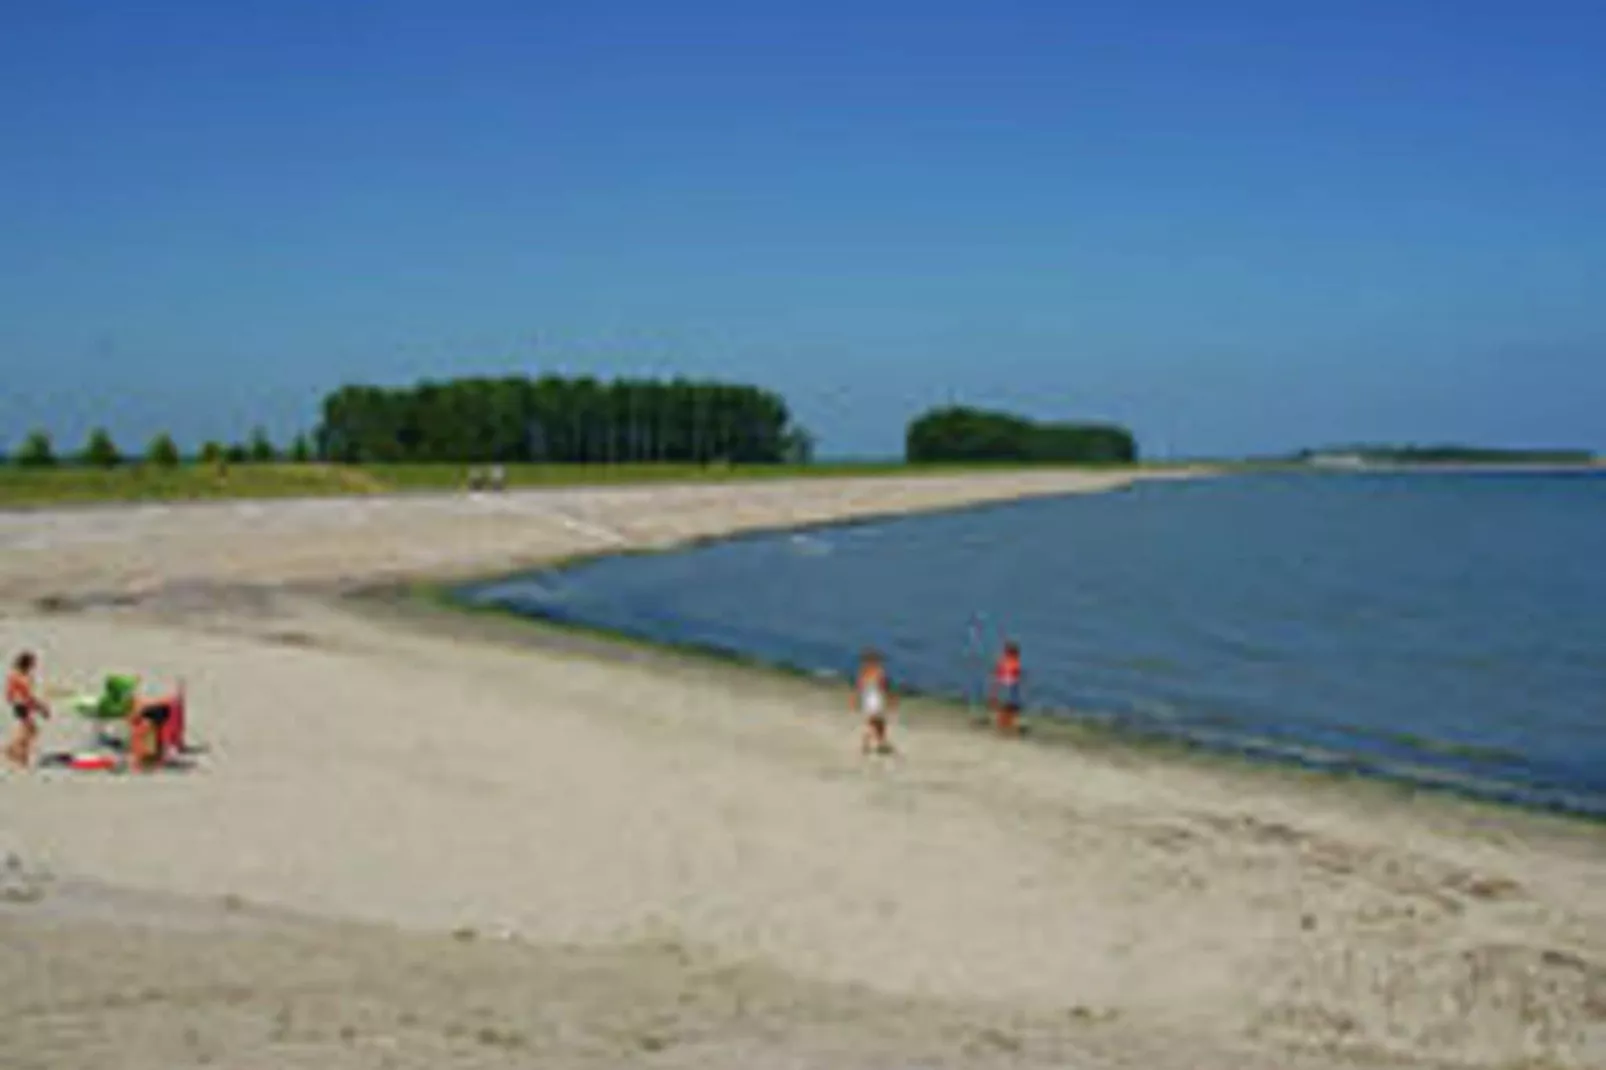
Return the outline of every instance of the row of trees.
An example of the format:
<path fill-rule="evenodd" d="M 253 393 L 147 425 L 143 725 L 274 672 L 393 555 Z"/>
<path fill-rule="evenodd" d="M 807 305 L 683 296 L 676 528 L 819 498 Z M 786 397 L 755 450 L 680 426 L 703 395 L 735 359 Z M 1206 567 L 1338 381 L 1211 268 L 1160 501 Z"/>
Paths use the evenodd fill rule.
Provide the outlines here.
<path fill-rule="evenodd" d="M 260 428 L 243 444 L 207 443 L 198 459 L 213 463 L 325 460 L 338 463 L 641 463 L 645 462 L 766 464 L 810 462 L 813 446 L 809 433 L 793 424 L 783 399 L 757 387 L 710 382 L 544 378 L 463 379 L 399 388 L 351 385 L 327 395 L 314 437 L 299 436 L 282 455 Z M 1137 441 L 1123 426 L 1092 423 L 1037 423 L 1012 414 L 962 407 L 930 409 L 907 425 L 906 456 L 908 462 L 1129 463 L 1138 459 Z M 91 466 L 115 467 L 128 460 L 104 429 L 96 429 L 74 460 Z M 35 430 L 11 459 L 17 465 L 41 467 L 59 463 L 50 437 Z M 171 436 L 161 433 L 147 445 L 141 460 L 156 467 L 177 466 L 183 459 Z"/>
<path fill-rule="evenodd" d="M 321 421 L 313 437 L 301 436 L 282 454 L 259 428 L 244 444 L 207 443 L 199 453 L 200 461 L 214 463 L 326 460 L 339 463 L 434 462 L 481 463 L 553 462 L 557 463 L 724 462 L 744 464 L 805 463 L 812 459 L 813 444 L 808 432 L 793 424 L 783 399 L 756 387 L 713 382 L 572 379 L 542 378 L 463 379 L 399 388 L 349 385 L 324 398 Z M 96 467 L 115 467 L 129 460 L 104 429 L 96 429 L 70 461 Z M 34 430 L 10 460 L 22 466 L 48 467 L 61 461 L 47 432 Z M 177 466 L 183 459 L 171 436 L 156 435 L 139 459 L 155 467 Z"/>
<path fill-rule="evenodd" d="M 1039 423 L 1005 413 L 955 406 L 930 410 L 909 423 L 906 432 L 906 459 L 911 463 L 956 462 L 1079 463 L 1089 464 L 1130 463 L 1138 459 L 1138 447 L 1133 434 L 1123 426 L 1095 423 Z"/>
<path fill-rule="evenodd" d="M 469 378 L 400 388 L 348 385 L 325 398 L 316 439 L 318 455 L 336 462 L 489 462 L 628 463 L 651 462 L 766 464 L 809 461 L 813 445 L 806 431 L 792 424 L 786 404 L 778 395 L 755 387 L 714 382 L 572 379 L 546 377 Z"/>
<path fill-rule="evenodd" d="M 165 432 L 155 435 L 139 457 L 126 456 L 105 429 L 98 428 L 91 432 L 84 446 L 64 460 L 92 467 L 113 468 L 133 460 L 157 467 L 177 467 L 184 458 L 173 438 Z M 206 463 L 265 463 L 281 460 L 304 462 L 314 459 L 311 444 L 306 436 L 298 436 L 287 450 L 281 453 L 262 430 L 254 431 L 248 442 L 228 444 L 213 441 L 205 443 L 196 457 Z M 52 467 L 62 462 L 48 433 L 41 429 L 30 433 L 10 460 L 21 467 Z"/>

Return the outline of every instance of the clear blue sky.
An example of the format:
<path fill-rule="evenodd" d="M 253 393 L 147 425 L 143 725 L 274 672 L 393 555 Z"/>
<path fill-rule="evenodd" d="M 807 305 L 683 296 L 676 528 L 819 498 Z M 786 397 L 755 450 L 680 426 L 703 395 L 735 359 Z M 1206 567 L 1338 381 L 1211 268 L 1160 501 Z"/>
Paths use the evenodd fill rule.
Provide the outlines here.
<path fill-rule="evenodd" d="M 342 383 L 519 371 L 717 374 L 782 391 L 831 454 L 893 453 L 911 413 L 949 397 L 1041 415 L 1123 420 L 1160 454 L 1235 454 L 1357 438 L 1606 446 L 1606 3 L 1397 0 L 835 3 L 300 2 L 10 0 L 0 45 L 0 442 L 43 422 L 74 447 L 97 421 L 130 447 L 168 426 L 184 441 L 241 436 L 259 419 L 277 436 L 313 424 L 322 393 Z"/>

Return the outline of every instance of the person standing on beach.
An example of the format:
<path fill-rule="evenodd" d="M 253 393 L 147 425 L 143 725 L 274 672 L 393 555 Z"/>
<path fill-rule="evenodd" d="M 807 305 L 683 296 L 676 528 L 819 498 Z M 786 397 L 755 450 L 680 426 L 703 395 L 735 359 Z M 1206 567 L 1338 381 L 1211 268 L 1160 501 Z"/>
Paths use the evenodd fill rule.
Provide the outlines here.
<path fill-rule="evenodd" d="M 891 754 L 892 748 L 888 739 L 888 716 L 893 698 L 882 657 L 877 651 L 866 649 L 861 656 L 853 698 L 855 707 L 866 718 L 861 743 L 861 752 L 867 755 L 873 751 L 879 754 Z"/>
<path fill-rule="evenodd" d="M 23 651 L 15 659 L 6 679 L 5 692 L 6 704 L 11 708 L 15 721 L 13 736 L 6 748 L 6 757 L 15 765 L 25 768 L 31 765 L 33 744 L 37 735 L 36 716 L 47 718 L 51 715 L 48 706 L 36 696 L 32 677 L 38 660 L 31 651 Z"/>
<path fill-rule="evenodd" d="M 1013 641 L 1007 641 L 995 666 L 992 678 L 991 697 L 997 729 L 1004 734 L 1019 734 L 1019 716 L 1021 708 L 1021 692 L 1022 672 L 1019 645 Z"/>

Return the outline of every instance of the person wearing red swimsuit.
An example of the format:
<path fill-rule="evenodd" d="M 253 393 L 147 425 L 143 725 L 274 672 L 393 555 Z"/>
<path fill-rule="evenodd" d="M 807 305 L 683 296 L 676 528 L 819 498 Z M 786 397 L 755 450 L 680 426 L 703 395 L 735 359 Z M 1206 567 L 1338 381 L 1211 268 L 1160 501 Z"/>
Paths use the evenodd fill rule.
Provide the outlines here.
<path fill-rule="evenodd" d="M 1021 709 L 1021 687 L 1022 673 L 1019 647 L 1014 641 L 1004 643 L 1003 651 L 995 665 L 992 682 L 992 703 L 995 715 L 995 724 L 999 731 L 1008 734 L 1017 734 L 1019 730 L 1019 717 Z"/>

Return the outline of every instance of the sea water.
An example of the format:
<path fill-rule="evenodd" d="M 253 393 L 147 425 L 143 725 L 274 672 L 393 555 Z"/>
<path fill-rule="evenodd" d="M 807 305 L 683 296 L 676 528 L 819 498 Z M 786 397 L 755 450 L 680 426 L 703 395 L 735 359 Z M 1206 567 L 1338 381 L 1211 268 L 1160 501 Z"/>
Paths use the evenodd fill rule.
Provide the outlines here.
<path fill-rule="evenodd" d="M 611 559 L 465 588 L 462 596 L 540 617 L 750 656 L 810 672 L 848 673 L 867 644 L 885 652 L 894 681 L 925 691 L 977 700 L 999 643 L 1006 637 L 1022 644 L 1030 714 L 1082 718 L 1279 759 L 1384 773 L 1404 780 L 1606 815 L 1606 474 L 1457 472 L 1244 475 L 1139 485 L 1128 490 L 737 539 L 668 554 Z"/>

